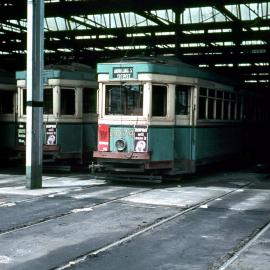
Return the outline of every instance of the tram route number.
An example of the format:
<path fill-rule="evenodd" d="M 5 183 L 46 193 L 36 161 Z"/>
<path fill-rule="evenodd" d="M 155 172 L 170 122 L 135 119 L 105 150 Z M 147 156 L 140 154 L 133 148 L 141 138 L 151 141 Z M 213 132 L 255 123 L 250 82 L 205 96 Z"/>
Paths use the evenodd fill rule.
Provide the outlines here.
<path fill-rule="evenodd" d="M 113 78 L 122 79 L 129 79 L 133 78 L 133 68 L 131 67 L 125 67 L 121 68 L 117 67 L 114 67 L 113 70 Z"/>

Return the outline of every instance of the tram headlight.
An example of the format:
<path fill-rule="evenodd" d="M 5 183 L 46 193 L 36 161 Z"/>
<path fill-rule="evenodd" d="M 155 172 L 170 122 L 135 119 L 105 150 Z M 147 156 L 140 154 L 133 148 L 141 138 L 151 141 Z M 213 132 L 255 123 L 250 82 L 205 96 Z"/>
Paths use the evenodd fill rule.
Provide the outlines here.
<path fill-rule="evenodd" d="M 118 139 L 115 143 L 116 148 L 118 152 L 121 152 L 125 150 L 127 145 L 126 144 L 125 140 L 121 139 Z"/>

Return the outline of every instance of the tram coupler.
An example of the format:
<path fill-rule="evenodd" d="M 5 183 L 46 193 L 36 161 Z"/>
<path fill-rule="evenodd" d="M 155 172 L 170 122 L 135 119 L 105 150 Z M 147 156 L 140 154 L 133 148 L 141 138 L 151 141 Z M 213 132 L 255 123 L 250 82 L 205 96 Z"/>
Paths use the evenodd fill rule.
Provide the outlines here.
<path fill-rule="evenodd" d="M 100 169 L 104 167 L 104 166 L 100 164 L 96 164 L 93 162 L 92 161 L 91 165 L 88 166 L 88 167 L 91 171 L 91 172 L 93 175 L 96 171 L 96 169 Z"/>

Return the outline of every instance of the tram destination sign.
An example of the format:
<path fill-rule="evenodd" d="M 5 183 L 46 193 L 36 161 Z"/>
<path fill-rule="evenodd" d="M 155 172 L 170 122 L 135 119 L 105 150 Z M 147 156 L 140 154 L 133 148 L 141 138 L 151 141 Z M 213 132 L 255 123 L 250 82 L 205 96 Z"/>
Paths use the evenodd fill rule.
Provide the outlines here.
<path fill-rule="evenodd" d="M 133 67 L 113 67 L 113 78 L 120 79 L 129 79 L 133 78 Z"/>
<path fill-rule="evenodd" d="M 26 123 L 22 122 L 24 123 L 18 123 L 17 130 L 17 143 L 20 145 L 25 145 L 26 143 Z"/>

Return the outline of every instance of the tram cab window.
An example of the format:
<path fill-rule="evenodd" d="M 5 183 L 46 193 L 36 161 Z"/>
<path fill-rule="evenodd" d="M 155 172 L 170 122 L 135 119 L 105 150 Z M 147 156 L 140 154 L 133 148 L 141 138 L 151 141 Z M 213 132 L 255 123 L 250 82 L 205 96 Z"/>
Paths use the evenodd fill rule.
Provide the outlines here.
<path fill-rule="evenodd" d="M 189 113 L 188 110 L 189 106 L 188 101 L 189 91 L 190 87 L 185 85 L 176 85 L 175 90 L 175 114 L 178 115 L 186 115 Z"/>
<path fill-rule="evenodd" d="M 53 114 L 53 88 L 45 88 L 43 94 L 43 114 Z M 27 97 L 27 93 L 26 89 L 23 89 L 22 92 L 23 112 L 22 110 L 23 115 L 26 115 L 26 107 Z"/>
<path fill-rule="evenodd" d="M 97 103 L 96 97 L 97 93 L 96 89 L 88 88 L 83 88 L 83 113 L 96 113 L 96 101 Z"/>
<path fill-rule="evenodd" d="M 106 85 L 105 108 L 105 114 L 108 115 L 143 115 L 143 85 L 135 85 L 131 84 L 131 85 L 124 84 L 122 85 Z"/>
<path fill-rule="evenodd" d="M 43 114 L 53 114 L 53 88 L 48 88 L 44 89 L 44 101 Z"/>
<path fill-rule="evenodd" d="M 76 90 L 72 89 L 61 88 L 61 115 L 74 115 L 75 113 L 75 91 Z"/>
<path fill-rule="evenodd" d="M 153 85 L 152 88 L 152 116 L 157 117 L 163 117 L 167 115 L 167 87 L 165 86 L 157 85 Z"/>
<path fill-rule="evenodd" d="M 0 114 L 12 114 L 14 111 L 14 92 L 12 91 L 0 90 Z"/>

